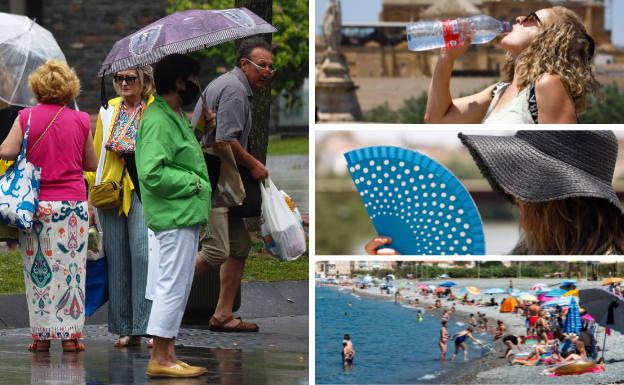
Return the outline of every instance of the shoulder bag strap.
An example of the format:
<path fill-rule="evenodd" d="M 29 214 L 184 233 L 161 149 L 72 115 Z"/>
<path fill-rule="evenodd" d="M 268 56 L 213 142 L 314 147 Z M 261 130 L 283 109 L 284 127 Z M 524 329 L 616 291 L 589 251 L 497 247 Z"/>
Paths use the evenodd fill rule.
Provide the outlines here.
<path fill-rule="evenodd" d="M 102 139 L 100 153 L 98 163 L 98 167 L 96 171 L 95 185 L 101 183 L 102 174 L 105 161 L 106 154 L 106 150 L 105 146 L 108 140 L 109 134 L 110 136 L 111 125 L 114 124 L 114 113 L 115 107 L 109 105 L 108 109 L 101 108 L 100 113 L 99 119 L 101 119 L 102 133 Z"/>
<path fill-rule="evenodd" d="M 538 124 L 538 108 L 536 99 L 535 88 L 535 83 L 530 83 L 529 87 L 528 106 L 529 112 L 535 124 Z"/>
<path fill-rule="evenodd" d="M 31 149 L 31 154 L 32 154 L 51 126 L 60 114 L 65 107 L 66 106 L 62 106 L 57 112 L 48 125 L 44 131 L 39 137 Z M 29 121 L 28 126 L 30 126 L 30 114 L 29 117 Z"/>
<path fill-rule="evenodd" d="M 18 159 L 20 159 L 26 156 L 26 152 L 27 142 L 29 134 L 30 123 L 31 121 L 31 116 L 32 108 L 30 108 L 27 123 L 25 130 L 24 136 L 22 141 L 22 145 Z"/>

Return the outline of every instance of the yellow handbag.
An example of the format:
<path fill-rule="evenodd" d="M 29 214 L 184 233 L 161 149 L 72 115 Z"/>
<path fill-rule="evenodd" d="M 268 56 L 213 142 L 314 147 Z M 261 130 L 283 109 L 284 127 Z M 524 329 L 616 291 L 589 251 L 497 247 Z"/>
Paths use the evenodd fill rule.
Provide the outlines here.
<path fill-rule="evenodd" d="M 124 165 L 119 183 L 112 181 L 99 184 L 90 188 L 90 199 L 94 207 L 101 209 L 109 209 L 119 207 L 122 202 L 123 180 L 125 172 L 125 163 Z"/>

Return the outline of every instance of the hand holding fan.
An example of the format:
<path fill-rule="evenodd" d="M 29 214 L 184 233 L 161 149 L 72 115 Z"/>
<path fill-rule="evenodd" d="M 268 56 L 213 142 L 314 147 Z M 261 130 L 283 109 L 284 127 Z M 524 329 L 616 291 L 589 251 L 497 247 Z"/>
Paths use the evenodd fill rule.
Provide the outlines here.
<path fill-rule="evenodd" d="M 387 246 L 404 255 L 484 255 L 485 249 L 483 227 L 479 213 L 468 191 L 452 173 L 437 162 L 418 152 L 398 147 L 374 146 L 359 149 L 345 153 L 348 167 L 358 192 L 378 234 L 391 237 L 393 242 Z"/>

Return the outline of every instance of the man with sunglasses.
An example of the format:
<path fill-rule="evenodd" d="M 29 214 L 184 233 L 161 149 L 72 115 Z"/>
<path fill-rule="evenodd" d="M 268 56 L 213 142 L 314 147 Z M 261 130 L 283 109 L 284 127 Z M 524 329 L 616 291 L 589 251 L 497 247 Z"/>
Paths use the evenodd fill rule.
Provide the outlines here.
<path fill-rule="evenodd" d="M 255 37 L 242 41 L 237 52 L 236 66 L 230 71 L 213 80 L 207 87 L 194 112 L 193 121 L 198 121 L 203 109 L 209 109 L 216 114 L 216 129 L 205 133 L 201 141 L 207 145 L 224 142 L 229 144 L 243 179 L 248 178 L 258 182 L 268 178 L 268 171 L 262 162 L 253 157 L 248 151 L 248 138 L 252 126 L 253 90 L 265 89 L 275 72 L 270 45 L 262 38 Z M 211 264 L 220 266 L 220 294 L 215 312 L 209 323 L 209 330 L 235 332 L 258 332 L 258 326 L 233 317 L 232 312 L 233 305 L 240 286 L 246 259 L 251 248 L 251 239 L 243 221 L 243 214 L 238 209 L 213 208 L 209 223 L 208 235 L 202 241 L 202 249 L 197 258 L 196 267 L 196 275 L 205 272 Z"/>

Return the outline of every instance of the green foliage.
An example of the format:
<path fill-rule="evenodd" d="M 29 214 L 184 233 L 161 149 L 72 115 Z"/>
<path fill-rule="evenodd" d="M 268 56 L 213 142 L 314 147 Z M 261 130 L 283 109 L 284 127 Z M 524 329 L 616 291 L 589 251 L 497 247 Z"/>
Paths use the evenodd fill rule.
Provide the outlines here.
<path fill-rule="evenodd" d="M 362 203 L 361 197 L 357 193 L 351 192 L 316 192 L 316 200 L 317 204 L 315 209 L 316 227 L 316 253 L 320 255 L 339 255 L 360 254 L 364 252 L 363 248 L 366 241 L 373 237 L 376 233 Z"/>
<path fill-rule="evenodd" d="M 307 252 L 295 261 L 283 261 L 268 254 L 265 249 L 263 241 L 254 233 L 252 236 L 252 249 L 246 263 L 243 279 L 244 282 L 259 281 L 281 281 L 308 280 L 309 274 L 309 257 Z"/>
<path fill-rule="evenodd" d="M 424 117 L 426 109 L 427 101 L 427 95 L 423 92 L 418 98 L 411 97 L 405 100 L 403 105 L 398 111 L 400 123 L 423 124 L 424 122 Z"/>
<path fill-rule="evenodd" d="M 584 278 L 586 269 L 590 280 L 592 273 L 592 267 L 583 263 L 546 261 L 542 262 L 514 262 L 509 266 L 505 266 L 499 261 L 480 262 L 479 268 L 468 268 L 464 267 L 444 268 L 429 264 L 424 265 L 420 262 L 405 262 L 395 270 L 382 269 L 369 271 L 354 271 L 352 276 L 369 274 L 374 277 L 383 278 L 388 274 L 393 274 L 398 278 L 405 278 L 409 273 L 414 279 L 425 280 L 432 280 L 443 274 L 447 274 L 449 279 L 478 278 L 484 279 L 491 278 L 517 278 L 519 271 L 522 278 Z M 597 280 L 602 277 L 619 276 L 620 270 L 617 264 L 599 264 Z M 460 266 L 463 262 L 456 262 L 455 266 Z M 518 263 L 522 264 L 518 270 Z"/>
<path fill-rule="evenodd" d="M 383 104 L 385 105 L 378 106 L 364 113 L 364 121 L 368 122 L 387 123 L 399 123 L 399 117 L 397 113 L 390 108 L 387 102 Z"/>
<path fill-rule="evenodd" d="M 603 93 L 602 98 L 590 97 L 588 101 L 588 107 L 579 117 L 580 123 L 609 124 L 624 122 L 624 92 L 620 91 L 616 83 L 612 83 L 603 88 Z"/>
<path fill-rule="evenodd" d="M 269 139 L 268 150 L 267 154 L 270 156 L 285 155 L 308 155 L 309 145 L 308 135 L 303 137 L 298 137 L 282 139 L 279 139 L 271 137 Z"/>
<path fill-rule="evenodd" d="M 588 108 L 579 115 L 579 122 L 585 124 L 615 124 L 624 122 L 624 91 L 621 91 L 616 83 L 612 83 L 602 88 L 602 97 L 588 97 Z M 364 113 L 364 121 L 382 123 L 424 123 L 424 115 L 426 108 L 427 96 L 425 92 L 416 98 L 412 97 L 405 100 L 403 106 L 396 110 L 391 109 L 387 102 Z"/>
<path fill-rule="evenodd" d="M 427 96 L 424 91 L 421 95 L 415 98 L 411 97 L 405 100 L 403 105 L 396 111 L 390 108 L 387 102 L 384 105 L 378 106 L 364 113 L 364 121 L 368 122 L 389 123 L 399 123 L 420 124 L 424 123 L 424 115 L 426 110 Z"/>
<path fill-rule="evenodd" d="M 273 99 L 283 92 L 289 105 L 299 100 L 295 93 L 302 85 L 304 80 L 308 75 L 309 59 L 308 10 L 308 0 L 273 0 L 273 17 L 272 24 L 279 30 L 272 37 L 274 64 L 278 70 L 271 83 Z M 236 54 L 235 42 L 230 42 L 199 51 L 199 55 L 209 59 L 213 65 L 210 71 L 213 77 L 225 72 L 234 65 Z M 191 9 L 225 9 L 234 7 L 234 0 L 206 0 L 202 1 L 184 0 L 169 0 L 168 13 Z"/>
<path fill-rule="evenodd" d="M 24 282 L 24 275 L 23 271 L 22 258 L 19 251 L 12 251 L 14 252 L 0 253 L 0 294 L 13 294 L 24 293 L 25 289 Z"/>

